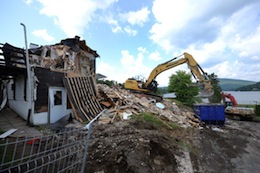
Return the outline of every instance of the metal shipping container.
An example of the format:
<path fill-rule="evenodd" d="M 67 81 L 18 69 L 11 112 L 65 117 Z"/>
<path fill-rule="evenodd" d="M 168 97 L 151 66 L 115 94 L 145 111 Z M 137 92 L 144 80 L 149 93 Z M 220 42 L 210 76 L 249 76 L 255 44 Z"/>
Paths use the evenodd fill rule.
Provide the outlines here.
<path fill-rule="evenodd" d="M 224 104 L 195 104 L 194 107 L 194 111 L 195 113 L 201 121 L 206 123 L 207 124 L 220 125 L 224 125 L 225 121 L 225 115 L 224 108 L 225 110 Z"/>

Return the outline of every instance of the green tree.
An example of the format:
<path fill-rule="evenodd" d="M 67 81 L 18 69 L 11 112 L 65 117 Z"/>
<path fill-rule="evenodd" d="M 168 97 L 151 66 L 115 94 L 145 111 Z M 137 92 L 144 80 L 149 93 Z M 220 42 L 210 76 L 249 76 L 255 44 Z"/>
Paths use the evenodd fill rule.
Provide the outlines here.
<path fill-rule="evenodd" d="M 163 94 L 167 93 L 168 91 L 167 87 L 158 87 L 157 90 L 156 94 L 162 95 Z"/>
<path fill-rule="evenodd" d="M 199 90 L 198 87 L 196 87 L 192 86 L 192 79 L 191 81 L 192 76 L 191 74 L 184 72 L 186 71 L 177 71 L 176 74 L 171 75 L 169 84 L 168 89 L 169 92 L 174 92 L 176 96 L 177 100 L 178 100 L 189 106 L 191 106 L 194 104 L 196 99 L 195 96 L 198 95 Z"/>
<path fill-rule="evenodd" d="M 220 103 L 222 99 L 222 95 L 221 92 L 222 90 L 219 84 L 219 81 L 217 75 L 216 75 L 213 73 L 209 75 L 208 76 L 211 81 L 211 84 L 213 88 L 214 92 L 214 94 L 208 98 L 209 102 L 212 103 Z"/>

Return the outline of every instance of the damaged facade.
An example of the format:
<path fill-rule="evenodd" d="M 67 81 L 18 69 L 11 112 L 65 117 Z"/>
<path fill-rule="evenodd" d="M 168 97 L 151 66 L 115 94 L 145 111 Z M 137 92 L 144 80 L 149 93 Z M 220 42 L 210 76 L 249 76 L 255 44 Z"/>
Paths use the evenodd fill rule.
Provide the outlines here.
<path fill-rule="evenodd" d="M 89 120 L 102 110 L 100 104 L 96 101 L 95 82 L 96 60 L 99 56 L 96 51 L 87 46 L 85 41 L 76 36 L 75 38 L 68 38 L 54 45 L 50 45 L 31 48 L 28 50 L 29 54 L 29 75 L 27 71 L 26 56 L 25 50 L 20 48 L 15 47 L 7 43 L 0 46 L 0 62 L 1 96 L 3 102 L 8 97 L 8 106 L 32 125 L 47 124 L 51 124 L 66 116 L 68 117 L 73 114 L 76 118 L 82 121 Z M 28 80 L 28 76 L 30 76 L 30 80 Z"/>

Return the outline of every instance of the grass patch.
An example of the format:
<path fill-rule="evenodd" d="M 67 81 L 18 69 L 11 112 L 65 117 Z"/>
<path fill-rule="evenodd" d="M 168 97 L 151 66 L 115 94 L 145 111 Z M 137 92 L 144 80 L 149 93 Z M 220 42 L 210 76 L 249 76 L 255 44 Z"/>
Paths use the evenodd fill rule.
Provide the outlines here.
<path fill-rule="evenodd" d="M 260 122 L 260 116 L 254 116 L 253 119 L 253 121 L 258 122 Z"/>
<path fill-rule="evenodd" d="M 176 123 L 165 121 L 159 118 L 158 116 L 148 112 L 143 112 L 145 113 L 141 113 L 137 115 L 133 115 L 131 118 L 132 120 L 136 120 L 143 121 L 149 123 L 158 128 L 164 127 L 172 129 L 177 129 L 181 127 Z"/>
<path fill-rule="evenodd" d="M 251 105 L 243 104 L 239 104 L 236 106 L 240 107 L 251 108 L 255 108 L 255 105 Z"/>

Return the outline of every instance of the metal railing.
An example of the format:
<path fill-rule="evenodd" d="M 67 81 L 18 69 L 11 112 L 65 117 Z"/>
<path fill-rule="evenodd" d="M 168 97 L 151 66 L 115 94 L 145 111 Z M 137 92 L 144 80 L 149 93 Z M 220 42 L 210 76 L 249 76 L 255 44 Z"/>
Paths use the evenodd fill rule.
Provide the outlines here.
<path fill-rule="evenodd" d="M 87 153 L 87 149 L 90 137 L 91 124 L 86 130 L 86 128 L 76 129 L 65 129 L 57 133 L 50 135 L 34 138 L 11 138 L 0 142 L 0 172 L 56 172 L 84 172 L 86 161 Z"/>

